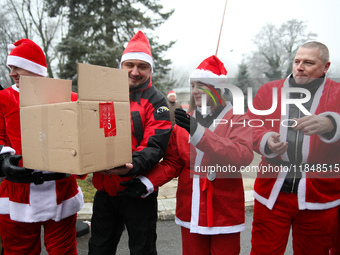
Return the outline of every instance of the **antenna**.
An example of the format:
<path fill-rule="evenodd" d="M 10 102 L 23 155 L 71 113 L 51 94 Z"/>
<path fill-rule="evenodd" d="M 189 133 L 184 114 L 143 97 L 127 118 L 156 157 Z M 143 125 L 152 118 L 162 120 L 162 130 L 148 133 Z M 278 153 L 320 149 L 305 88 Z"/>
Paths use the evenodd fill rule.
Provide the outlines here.
<path fill-rule="evenodd" d="M 216 54 L 215 55 L 217 56 L 219 45 L 221 35 L 223 24 L 224 19 L 225 15 L 226 8 L 227 4 L 227 0 L 226 0 L 225 4 L 225 8 L 224 9 L 222 21 L 219 35 L 217 46 L 216 50 Z"/>

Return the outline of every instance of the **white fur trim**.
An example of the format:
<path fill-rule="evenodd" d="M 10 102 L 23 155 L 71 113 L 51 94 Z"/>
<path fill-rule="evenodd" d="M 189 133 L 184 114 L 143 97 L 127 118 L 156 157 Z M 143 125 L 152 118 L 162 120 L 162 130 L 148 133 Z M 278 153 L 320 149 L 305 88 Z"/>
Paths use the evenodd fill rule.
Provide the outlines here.
<path fill-rule="evenodd" d="M 227 82 L 227 76 L 225 75 L 221 75 L 219 76 L 208 70 L 195 69 L 192 73 L 189 79 L 189 83 L 191 84 L 191 82 L 201 82 L 207 84 L 213 85 L 214 86 L 224 84 Z M 226 92 L 224 88 L 221 88 L 222 93 Z"/>
<path fill-rule="evenodd" d="M 193 135 L 190 140 L 191 144 L 196 147 L 202 138 L 205 132 L 205 128 L 199 124 L 198 123 L 197 129 Z M 227 102 L 227 104 L 221 112 L 217 117 L 216 119 L 221 119 L 225 116 L 227 112 L 233 108 L 231 103 L 229 102 Z M 214 126 L 214 123 L 212 123 L 209 128 L 209 130 L 213 132 L 218 125 Z M 196 112 L 195 110 L 193 117 L 196 117 Z M 201 112 L 200 108 L 198 106 L 197 109 Z"/>
<path fill-rule="evenodd" d="M 175 216 L 175 220 L 176 224 L 185 228 L 190 229 L 190 233 L 196 233 L 204 235 L 211 235 L 226 234 L 237 233 L 242 231 L 245 230 L 245 225 L 244 223 L 242 224 L 232 226 L 212 227 L 208 227 L 198 226 L 194 232 L 191 228 L 191 224 L 192 223 L 183 221 L 176 217 Z"/>
<path fill-rule="evenodd" d="M 8 50 L 11 51 L 15 48 L 17 47 L 13 44 L 8 44 L 7 47 L 8 45 Z"/>
<path fill-rule="evenodd" d="M 167 98 L 168 98 L 173 95 L 173 96 L 177 97 L 176 94 L 177 93 L 168 93 Z"/>
<path fill-rule="evenodd" d="M 16 56 L 9 55 L 7 59 L 7 63 L 5 64 L 9 67 L 10 66 L 15 66 L 26 70 L 39 75 L 46 77 L 47 75 L 47 68 L 36 63 L 27 59 Z"/>
<path fill-rule="evenodd" d="M 287 168 L 289 167 L 282 167 L 283 171 L 280 172 L 271 191 L 270 198 L 269 196 L 268 202 L 266 205 L 268 209 L 272 210 L 277 199 L 279 195 L 281 189 L 283 185 L 284 181 L 289 169 Z"/>
<path fill-rule="evenodd" d="M 280 124 L 279 135 L 280 133 L 280 141 L 287 141 L 288 129 L 288 128 L 286 125 L 284 128 L 284 126 Z M 288 104 L 286 104 L 286 115 L 281 115 L 280 123 L 283 123 L 284 120 L 289 119 L 289 109 L 290 105 Z M 283 161 L 289 161 L 289 159 L 287 151 L 280 156 Z M 290 87 L 289 82 L 289 78 L 291 76 L 288 76 L 288 77 L 284 82 L 283 87 Z M 282 108 L 281 111 L 282 113 Z"/>
<path fill-rule="evenodd" d="M 286 176 L 288 172 L 286 167 L 283 167 L 284 171 L 281 171 L 275 181 L 275 183 L 268 199 L 260 195 L 254 190 L 253 195 L 254 198 L 262 204 L 266 206 L 268 209 L 272 210 L 278 197 L 284 181 Z"/>
<path fill-rule="evenodd" d="M 19 94 L 19 89 L 16 85 L 15 83 L 13 86 L 12 84 L 12 88 L 13 90 L 18 92 Z"/>
<path fill-rule="evenodd" d="M 195 233 L 197 233 L 198 229 L 199 216 L 200 210 L 200 178 L 198 175 L 194 175 L 192 179 L 193 180 L 192 189 L 192 199 L 191 204 L 192 202 L 191 209 L 191 219 L 190 230 L 194 232 Z M 196 165 L 201 165 L 201 161 L 202 159 L 201 157 L 196 157 L 195 164 Z M 198 156 L 199 153 L 197 153 L 197 156 Z"/>
<path fill-rule="evenodd" d="M 190 226 L 189 228 L 191 233 L 209 234 L 228 233 L 234 233 L 238 232 L 243 231 L 242 224 L 237 226 L 227 227 L 205 227 L 199 226 L 200 204 L 200 175 L 194 175 L 192 179 L 192 188 L 191 215 Z M 199 124 L 198 125 L 197 129 L 191 138 L 189 134 L 189 139 L 190 143 L 196 147 L 198 143 L 199 143 L 203 136 L 206 131 L 204 127 Z M 200 166 L 205 153 L 197 148 L 196 149 L 197 154 L 195 160 L 195 166 L 199 166 Z M 217 118 L 223 118 L 228 111 L 232 109 L 232 106 L 229 102 L 226 107 L 220 113 Z M 213 132 L 215 129 L 217 127 L 212 124 L 208 129 Z M 196 117 L 196 110 L 193 114 L 193 117 Z M 195 167 L 195 172 L 197 168 Z"/>
<path fill-rule="evenodd" d="M 198 123 L 197 128 L 195 132 L 191 138 L 190 141 L 192 145 L 196 147 L 198 143 L 199 143 L 203 136 L 205 132 L 205 127 L 204 127 Z"/>
<path fill-rule="evenodd" d="M 311 210 L 324 210 L 328 209 L 333 208 L 340 205 L 340 199 L 337 200 L 325 203 L 316 203 L 306 202 L 306 209 Z"/>
<path fill-rule="evenodd" d="M 150 64 L 151 68 L 151 74 L 153 71 L 153 60 L 151 56 L 143 52 L 131 52 L 123 54 L 119 65 L 120 70 L 122 67 L 122 63 L 127 60 L 139 60 L 144 61 Z"/>
<path fill-rule="evenodd" d="M 74 196 L 67 200 L 64 200 L 61 204 L 57 204 L 55 195 L 52 194 L 55 193 L 55 189 L 49 190 L 55 186 L 55 181 L 49 181 L 39 185 L 31 184 L 30 204 L 17 203 L 9 200 L 8 196 L 0 198 L 0 214 L 9 214 L 11 219 L 12 220 L 20 222 L 39 222 L 49 220 L 59 221 L 72 215 L 78 212 L 82 207 L 84 203 L 83 195 L 79 186 L 78 189 L 78 193 Z M 41 194 L 37 194 L 36 192 L 41 192 Z M 35 193 L 33 196 L 32 192 Z"/>
<path fill-rule="evenodd" d="M 196 69 L 191 73 L 190 77 L 191 81 L 203 79 L 201 78 L 219 78 L 219 82 L 226 82 L 227 80 L 227 76 L 225 75 L 217 75 L 209 70 L 197 69 Z"/>
<path fill-rule="evenodd" d="M 307 209 L 306 204 L 306 174 L 303 170 L 302 172 L 302 175 L 300 181 L 299 180 L 298 191 L 298 204 L 299 210 L 303 210 Z"/>
<path fill-rule="evenodd" d="M 12 155 L 15 155 L 16 151 L 12 148 L 7 146 L 4 146 L 0 152 L 0 154 L 9 153 Z"/>
<path fill-rule="evenodd" d="M 324 203 L 320 203 L 306 202 L 306 173 L 304 172 L 302 172 L 302 177 L 299 183 L 298 192 L 298 200 L 299 210 L 306 210 L 304 209 L 313 210 L 324 210 L 336 207 L 336 206 L 340 205 L 340 199 Z"/>
<path fill-rule="evenodd" d="M 253 193 L 253 197 L 262 204 L 266 206 L 267 206 L 268 203 L 268 199 L 267 199 L 260 195 L 254 190 Z"/>
<path fill-rule="evenodd" d="M 340 137 L 340 115 L 338 113 L 332 112 L 325 112 L 318 114 L 321 116 L 329 116 L 333 117 L 336 123 L 337 127 L 336 126 L 336 131 L 334 137 L 332 139 L 328 139 L 323 136 L 324 135 L 319 135 L 319 137 L 323 142 L 328 143 L 334 143 L 338 141 L 339 141 Z"/>
<path fill-rule="evenodd" d="M 140 197 L 144 198 L 148 196 L 149 195 L 154 192 L 154 187 L 152 183 L 147 177 L 143 176 L 137 176 L 138 179 L 140 179 L 142 183 L 146 186 L 147 191 L 148 192 L 144 194 Z"/>

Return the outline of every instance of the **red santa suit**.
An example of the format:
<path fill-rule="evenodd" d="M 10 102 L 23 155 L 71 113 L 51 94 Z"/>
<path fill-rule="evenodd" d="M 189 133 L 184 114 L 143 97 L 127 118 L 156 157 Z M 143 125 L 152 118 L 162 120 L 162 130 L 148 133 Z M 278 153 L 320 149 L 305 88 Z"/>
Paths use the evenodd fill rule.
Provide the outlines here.
<path fill-rule="evenodd" d="M 266 159 L 274 158 L 281 161 L 289 162 L 289 158 L 286 151 L 282 156 L 274 153 L 266 154 L 266 144 L 269 136 L 274 132 L 280 134 L 280 141 L 287 141 L 289 112 L 289 104 L 287 104 L 285 109 L 281 109 L 281 91 L 290 87 L 289 82 L 290 77 L 286 79 L 270 82 L 260 87 L 253 101 L 253 107 L 257 110 L 266 110 L 270 109 L 273 103 L 273 94 L 277 94 L 277 106 L 275 111 L 268 115 L 253 114 L 253 109 L 248 110 L 248 114 L 251 119 L 251 125 L 253 125 L 254 139 L 254 150 L 262 155 L 262 160 L 259 166 L 259 170 L 254 188 L 254 196 L 259 204 L 257 208 L 262 208 L 260 203 L 271 210 L 276 207 L 277 202 L 287 201 L 296 195 L 296 211 L 309 210 L 325 210 L 337 207 L 340 203 L 340 180 L 337 176 L 340 168 L 340 140 L 340 106 L 339 102 L 340 92 L 340 88 L 339 84 L 329 79 L 325 79 L 316 91 L 309 111 L 313 115 L 330 116 L 336 121 L 336 131 L 334 136 L 330 140 L 321 135 L 304 135 L 302 143 L 302 162 L 311 164 L 315 162 L 315 165 L 305 165 L 306 169 L 311 168 L 315 169 L 320 168 L 324 170 L 322 163 L 326 167 L 328 171 L 302 171 L 300 181 L 298 186 L 297 195 L 284 193 L 280 192 L 289 168 L 288 166 L 280 167 L 270 163 Z M 263 240 L 263 246 L 271 246 L 268 240 Z M 310 241 L 305 240 L 309 248 L 314 241 Z M 272 93 L 273 89 L 277 89 L 277 93 Z M 257 231 L 257 227 L 253 226 L 253 231 Z M 256 212 L 256 205 L 255 203 L 254 221 Z M 299 242 L 303 245 L 302 236 Z M 286 207 L 294 206 L 287 203 Z M 259 254 L 268 254 L 263 251 Z M 286 115 L 282 112 L 286 110 Z M 299 167 L 295 170 L 300 171 Z M 268 224 L 267 228 L 271 228 Z"/>
<path fill-rule="evenodd" d="M 12 225 L 7 223 L 12 221 L 24 231 L 25 227 L 25 223 L 49 222 L 54 221 L 54 222 L 65 221 L 65 224 L 75 224 L 76 214 L 81 208 L 84 202 L 82 193 L 76 182 L 75 176 L 72 175 L 66 178 L 53 181 L 47 181 L 41 184 L 37 185 L 33 183 L 18 183 L 3 179 L 0 188 L 0 235 L 4 241 L 3 245 L 6 252 L 6 247 L 17 248 L 19 253 L 24 251 L 24 245 L 20 247 L 16 247 L 7 240 L 13 238 L 17 241 L 19 238 L 23 238 L 22 244 L 29 243 L 29 239 L 24 236 L 9 230 Z M 9 152 L 21 155 L 20 115 L 19 104 L 19 89 L 14 85 L 11 87 L 0 91 L 0 144 L 6 145 L 1 153 Z M 57 238 L 67 238 L 69 234 L 73 235 L 74 232 L 68 234 L 64 233 L 65 237 L 54 235 Z M 34 239 L 30 239 L 40 245 L 40 237 L 38 240 Z M 76 100 L 76 95 L 74 92 L 71 99 Z M 39 246 L 32 249 L 40 250 Z M 11 233 L 16 236 L 10 238 Z M 58 228 L 54 224 L 53 228 Z M 5 218 L 6 223 L 2 222 Z M 59 252 L 66 251 L 61 249 Z M 40 235 L 40 226 L 38 231 Z M 67 253 L 58 253 L 62 255 Z"/>
<path fill-rule="evenodd" d="M 222 111 L 208 129 L 200 125 L 191 137 L 186 130 L 175 124 L 165 157 L 157 166 L 143 176 L 139 177 L 146 186 L 149 193 L 178 175 L 178 180 L 176 212 L 176 223 L 192 233 L 204 235 L 214 235 L 238 233 L 245 229 L 244 219 L 244 193 L 241 173 L 239 171 L 240 167 L 250 164 L 253 158 L 252 147 L 252 133 L 251 128 L 244 126 L 246 116 L 236 116 L 232 114 L 232 107 L 230 103 Z M 210 165 L 216 168 L 216 179 L 208 180 L 206 171 Z M 196 249 L 200 252 L 206 248 L 202 242 L 197 248 L 192 243 L 190 249 Z M 224 252 L 229 249 L 224 246 Z M 234 242 L 233 246 L 240 245 Z M 197 112 L 193 112 L 194 118 Z"/>

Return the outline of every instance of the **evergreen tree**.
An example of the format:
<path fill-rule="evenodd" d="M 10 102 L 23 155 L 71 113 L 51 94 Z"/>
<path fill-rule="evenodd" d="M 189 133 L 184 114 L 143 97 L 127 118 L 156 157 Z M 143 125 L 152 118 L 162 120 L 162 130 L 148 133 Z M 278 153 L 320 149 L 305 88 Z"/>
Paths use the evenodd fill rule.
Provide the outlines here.
<path fill-rule="evenodd" d="M 238 87 L 242 90 L 244 97 L 244 108 L 245 112 L 247 111 L 248 107 L 247 98 L 248 88 L 253 88 L 254 86 L 253 82 L 250 77 L 248 70 L 248 68 L 244 61 L 242 61 L 242 63 L 238 65 L 238 71 L 237 78 L 235 84 Z"/>
<path fill-rule="evenodd" d="M 138 30 L 143 30 L 150 42 L 154 63 L 153 84 L 163 92 L 170 82 L 164 80 L 165 75 L 169 72 L 170 59 L 163 59 L 163 52 L 167 51 L 174 43 L 172 40 L 168 45 L 161 45 L 156 42 L 157 37 L 147 33 L 162 24 L 171 16 L 174 10 L 164 13 L 161 12 L 163 6 L 158 4 L 159 0 L 51 0 L 47 0 L 49 11 L 51 17 L 58 15 L 66 10 L 69 27 L 67 34 L 59 45 L 58 50 L 63 57 L 64 61 L 59 63 L 59 77 L 65 79 L 72 79 L 74 85 L 76 85 L 77 75 L 77 64 L 78 62 L 117 68 L 125 45 Z"/>

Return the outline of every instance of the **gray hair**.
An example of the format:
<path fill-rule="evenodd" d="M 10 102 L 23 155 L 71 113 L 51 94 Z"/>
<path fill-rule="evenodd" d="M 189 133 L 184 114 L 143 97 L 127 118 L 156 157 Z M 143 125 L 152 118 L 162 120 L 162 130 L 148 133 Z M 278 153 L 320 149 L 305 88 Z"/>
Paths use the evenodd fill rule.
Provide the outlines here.
<path fill-rule="evenodd" d="M 327 46 L 322 43 L 316 41 L 313 41 L 305 43 L 299 48 L 315 48 L 319 49 L 320 53 L 320 57 L 323 62 L 325 63 L 329 62 L 329 51 Z"/>

